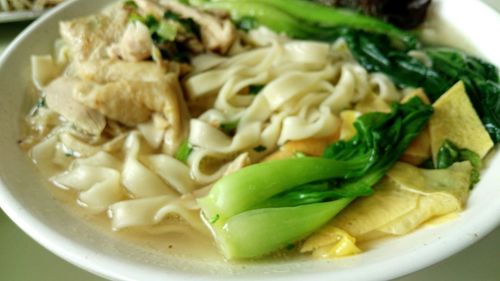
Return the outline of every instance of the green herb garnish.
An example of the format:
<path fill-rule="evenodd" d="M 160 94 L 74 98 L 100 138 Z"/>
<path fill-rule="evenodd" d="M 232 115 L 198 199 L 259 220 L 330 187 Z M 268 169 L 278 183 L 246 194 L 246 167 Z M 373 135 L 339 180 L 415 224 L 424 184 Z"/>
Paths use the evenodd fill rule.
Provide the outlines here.
<path fill-rule="evenodd" d="M 254 85 L 250 85 L 249 88 L 249 94 L 252 95 L 256 95 L 266 86 L 262 84 L 256 84 Z"/>
<path fill-rule="evenodd" d="M 259 152 L 263 152 L 267 150 L 268 149 L 264 146 L 262 145 L 260 145 L 252 149 L 255 151 L 261 153 Z"/>
<path fill-rule="evenodd" d="M 233 136 L 235 135 L 239 122 L 239 120 L 235 120 L 237 121 L 232 121 L 220 124 L 220 128 L 226 135 Z"/>
<path fill-rule="evenodd" d="M 189 156 L 193 150 L 193 148 L 191 144 L 187 140 L 183 142 L 178 149 L 175 155 L 175 158 L 182 162 L 186 163 Z"/>

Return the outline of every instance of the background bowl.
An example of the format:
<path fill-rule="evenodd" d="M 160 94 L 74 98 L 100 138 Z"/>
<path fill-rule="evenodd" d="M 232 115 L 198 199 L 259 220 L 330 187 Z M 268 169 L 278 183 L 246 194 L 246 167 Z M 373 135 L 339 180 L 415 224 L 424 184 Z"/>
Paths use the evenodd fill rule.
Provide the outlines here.
<path fill-rule="evenodd" d="M 53 40 L 58 37 L 58 21 L 94 12 L 113 1 L 83 0 L 63 4 L 34 23 L 13 42 L 0 59 L 0 174 L 0 205 L 10 218 L 35 240 L 56 254 L 76 265 L 107 278 L 123 280 L 172 280 L 219 280 L 236 276 L 240 280 L 278 280 L 282 279 L 291 280 L 385 280 L 406 274 L 432 264 L 453 254 L 480 239 L 500 223 L 500 178 L 500 174 L 495 174 L 500 168 L 500 155 L 497 151 L 490 153 L 480 182 L 471 194 L 467 208 L 456 220 L 436 227 L 423 229 L 406 236 L 385 241 L 360 256 L 332 261 L 313 261 L 305 259 L 288 261 L 270 261 L 248 264 L 229 264 L 172 256 L 150 250 L 117 238 L 95 226 L 87 223 L 70 212 L 54 198 L 46 187 L 47 183 L 39 174 L 36 168 L 16 143 L 19 137 L 21 120 L 27 109 L 26 95 L 30 87 L 30 55 L 51 53 Z M 433 41 L 461 41 L 466 37 L 464 48 L 473 50 L 500 66 L 500 55 L 495 34 L 500 26 L 500 19 L 498 15 L 478 1 L 472 0 L 455 1 L 443 0 L 435 2 L 433 13 L 440 16 L 430 23 L 443 29 L 438 36 L 427 34 Z M 482 15 L 466 21 L 468 15 Z"/>

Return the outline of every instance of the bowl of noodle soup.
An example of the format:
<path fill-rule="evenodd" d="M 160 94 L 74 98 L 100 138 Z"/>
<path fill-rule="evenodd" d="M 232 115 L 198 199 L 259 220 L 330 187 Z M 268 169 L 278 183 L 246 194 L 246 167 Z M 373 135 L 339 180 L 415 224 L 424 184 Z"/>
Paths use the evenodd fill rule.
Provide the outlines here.
<path fill-rule="evenodd" d="M 59 22 L 95 13 L 116 1 L 87 0 L 83 1 L 68 1 L 34 22 L 9 46 L 0 59 L 1 113 L 0 160 L 0 205 L 5 212 L 21 229 L 46 248 L 75 265 L 103 277 L 115 280 L 216 280 L 227 279 L 250 280 L 322 280 L 328 278 L 339 280 L 384 280 L 404 275 L 440 261 L 477 241 L 500 224 L 499 181 L 500 156 L 495 147 L 486 158 L 480 181 L 471 193 L 465 209 L 449 222 L 376 243 L 361 255 L 333 260 L 316 260 L 302 256 L 272 257 L 257 261 L 227 262 L 217 252 L 189 199 L 178 200 L 174 193 L 162 193 L 146 204 L 158 206 L 149 220 L 161 220 L 171 213 L 179 214 L 188 224 L 163 224 L 144 231 L 128 230 L 127 226 L 144 224 L 144 216 L 127 215 L 130 205 L 120 204 L 121 194 L 109 194 L 104 201 L 93 196 L 97 193 L 77 194 L 58 189 L 56 185 L 76 185 L 82 178 L 60 177 L 47 166 L 41 173 L 18 144 L 25 118 L 36 99 L 36 85 L 32 84 L 32 55 L 53 54 L 55 40 L 59 37 Z M 263 134 L 273 141 L 256 144 L 267 148 L 291 140 L 326 134 L 320 131 L 337 126 L 335 117 L 320 112 L 304 113 L 321 116 L 315 124 L 302 125 L 300 119 L 287 118 L 286 111 L 268 117 L 285 104 L 290 108 L 306 104 L 342 104 L 342 93 L 333 98 L 327 96 L 290 103 L 297 85 L 306 85 L 312 91 L 322 91 L 321 77 L 336 77 L 336 89 L 361 93 L 363 87 L 376 87 L 385 99 L 391 100 L 397 91 L 387 78 L 376 74 L 367 75 L 361 66 L 351 63 L 337 64 L 348 55 L 340 42 L 332 45 L 336 55 L 332 57 L 324 55 L 329 51 L 322 44 L 284 41 L 277 35 L 266 35 L 265 31 L 251 40 L 263 47 L 220 60 L 215 57 L 199 57 L 195 59 L 196 68 L 193 75 L 183 82 L 192 97 L 201 97 L 217 89 L 221 92 L 212 110 L 190 120 L 191 135 L 189 141 L 197 147 L 189 157 L 190 171 L 154 153 L 145 144 L 158 142 L 146 125 L 118 140 L 128 169 L 125 176 L 130 181 L 148 182 L 149 190 L 128 190 L 137 198 L 156 195 L 155 182 L 137 159 L 148 163 L 147 168 L 156 171 L 167 165 L 174 172 L 175 181 L 169 183 L 176 192 L 184 194 L 211 183 L 245 160 L 238 152 Z M 493 35 L 500 24 L 500 16 L 480 2 L 441 0 L 434 3 L 428 25 L 422 34 L 432 43 L 456 45 L 485 58 L 496 65 L 500 65 L 500 58 Z M 273 105 L 252 104 L 244 97 L 228 103 L 243 85 L 269 83 L 272 79 L 274 89 L 263 89 L 259 96 L 276 94 Z M 230 140 L 206 125 L 221 120 L 221 113 L 234 112 L 240 126 L 248 125 Z M 92 170 L 94 160 L 113 168 L 114 162 L 105 156 L 67 167 L 69 174 L 80 167 L 88 167 L 87 173 L 112 182 L 115 174 L 109 170 Z M 252 71 L 251 78 L 245 76 L 235 79 L 231 75 L 241 70 Z M 472 22 L 463 22 L 464 14 L 481 15 Z M 35 162 L 42 163 L 47 152 L 41 150 Z M 205 169 L 205 160 L 214 163 L 215 168 Z M 195 175 L 197 183 L 185 178 L 184 174 Z M 166 150 L 183 144 L 165 143 Z M 108 209 L 112 222 L 106 215 L 94 215 Z M 267 114 L 265 122 L 252 122 Z M 92 75 L 99 70 L 89 68 L 87 75 Z M 320 72 L 310 70 L 325 64 Z M 110 226 L 124 231 L 109 232 Z M 280 131 L 276 129 L 282 122 L 287 122 Z M 47 173 L 55 185 L 47 183 Z M 90 210 L 83 213 L 78 204 Z M 61 161 L 67 161 L 62 151 Z M 141 117 L 132 116 L 129 122 Z M 351 95 L 348 99 L 362 99 Z M 165 236 L 157 233 L 172 233 Z"/>

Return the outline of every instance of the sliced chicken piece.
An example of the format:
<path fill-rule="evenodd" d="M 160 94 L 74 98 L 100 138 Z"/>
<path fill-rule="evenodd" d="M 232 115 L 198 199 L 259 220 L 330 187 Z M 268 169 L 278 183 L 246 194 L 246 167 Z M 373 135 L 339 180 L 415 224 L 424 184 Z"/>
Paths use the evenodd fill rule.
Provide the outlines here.
<path fill-rule="evenodd" d="M 139 62 L 135 63 L 119 61 L 102 60 L 82 62 L 76 65 L 75 70 L 78 76 L 85 80 L 74 94 L 74 98 L 86 105 L 97 110 L 109 118 L 130 126 L 134 126 L 148 120 L 153 112 L 162 113 L 169 125 L 166 131 L 163 149 L 170 154 L 174 153 L 180 144 L 187 136 L 189 116 L 177 75 L 172 73 L 168 73 L 153 62 Z"/>
<path fill-rule="evenodd" d="M 75 65 L 75 74 L 79 77 L 85 80 L 90 80 L 102 84 L 122 80 L 129 80 L 149 82 L 154 82 L 163 79 L 166 74 L 166 70 L 165 69 L 150 61 L 138 62 L 131 62 L 112 60 L 94 60 L 92 61 L 87 61 L 81 62 Z"/>
<path fill-rule="evenodd" d="M 140 8 L 148 14 L 154 15 L 161 18 L 166 10 L 174 12 L 184 18 L 190 18 L 196 22 L 200 26 L 201 38 L 203 44 L 207 50 L 224 54 L 229 50 L 236 38 L 236 28 L 229 19 L 222 19 L 215 16 L 182 4 L 176 1 L 160 0 L 159 5 L 151 1 L 145 0 L 136 0 L 136 2 Z"/>
<path fill-rule="evenodd" d="M 149 119 L 152 113 L 141 101 L 139 91 L 144 91 L 143 83 L 133 81 L 122 80 L 103 84 L 99 84 L 92 82 L 84 82 L 80 83 L 76 91 L 73 92 L 73 98 L 87 106 L 96 110 L 111 119 L 116 120 L 128 126 L 134 126 Z"/>
<path fill-rule="evenodd" d="M 222 53 L 226 53 L 233 43 L 236 37 L 236 28 L 229 19 L 221 19 L 217 17 L 182 4 L 176 1 L 160 0 L 160 4 L 170 10 L 186 18 L 192 18 L 200 27 L 202 40 L 204 45 L 208 50 Z"/>
<path fill-rule="evenodd" d="M 190 116 L 188 110 L 177 75 L 173 74 L 167 74 L 164 79 L 167 91 L 165 97 L 160 104 L 162 105 L 162 111 L 166 119 L 171 125 L 166 132 L 163 149 L 167 153 L 173 155 L 177 150 L 181 144 L 188 136 Z M 153 99 L 148 100 L 153 102 Z"/>
<path fill-rule="evenodd" d="M 60 25 L 60 33 L 64 41 L 69 48 L 72 55 L 77 61 L 92 59 L 101 59 L 109 57 L 107 50 L 110 45 L 119 41 L 122 37 L 128 22 L 128 11 L 118 7 L 114 7 L 113 11 L 111 12 L 94 15 L 61 22 Z"/>
<path fill-rule="evenodd" d="M 72 93 L 75 92 L 80 83 L 77 79 L 65 77 L 61 77 L 52 81 L 48 86 L 43 89 L 43 92 L 46 98 L 46 102 L 48 107 L 61 115 L 70 122 L 74 123 L 76 127 L 92 135 L 100 135 L 106 124 L 105 117 L 98 111 L 88 107 L 78 101 L 73 97 Z"/>
<path fill-rule="evenodd" d="M 129 22 L 119 42 L 111 46 L 108 50 L 108 52 L 112 58 L 121 58 L 127 61 L 135 62 L 144 60 L 152 56 L 152 52 L 154 44 L 151 37 L 149 29 L 146 25 L 139 21 L 133 21 Z"/>
<path fill-rule="evenodd" d="M 146 14 L 152 15 L 153 16 L 157 18 L 162 18 L 165 12 L 166 12 L 165 8 L 161 6 L 156 2 L 155 2 L 148 0 L 136 0 L 135 2 L 138 6 L 140 10 L 141 10 Z"/>

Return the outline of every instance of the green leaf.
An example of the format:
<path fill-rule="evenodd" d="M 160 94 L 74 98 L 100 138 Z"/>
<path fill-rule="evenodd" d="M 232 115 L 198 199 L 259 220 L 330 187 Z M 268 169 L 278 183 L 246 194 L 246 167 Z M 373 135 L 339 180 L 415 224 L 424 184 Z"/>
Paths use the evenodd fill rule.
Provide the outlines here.
<path fill-rule="evenodd" d="M 498 70 L 491 64 L 457 50 L 446 48 L 431 48 L 422 50 L 432 62 L 431 66 L 426 65 L 392 44 L 387 36 L 359 31 L 346 29 L 342 35 L 346 40 L 353 55 L 358 62 L 370 72 L 381 72 L 387 74 L 399 87 L 423 87 L 426 93 L 432 101 L 436 100 L 459 80 L 464 82 L 468 95 L 483 124 L 495 143 L 500 142 L 500 86 L 498 82 Z"/>
<path fill-rule="evenodd" d="M 338 177 L 342 177 L 346 174 L 358 171 L 364 167 L 366 159 L 349 162 L 343 161 L 337 161 L 323 158 L 313 157 L 303 157 L 277 160 L 251 165 L 244 168 L 236 172 L 223 177 L 216 182 L 208 195 L 198 200 L 203 211 L 208 219 L 218 213 L 224 219 L 250 209 L 269 198 L 284 191 L 310 182 Z"/>
<path fill-rule="evenodd" d="M 417 41 L 412 34 L 402 31 L 391 25 L 375 18 L 363 15 L 347 9 L 337 9 L 302 0 L 218 0 L 216 1 L 201 1 L 193 4 L 199 5 L 204 8 L 218 10 L 227 10 L 235 21 L 246 30 L 255 28 L 257 26 L 263 25 L 277 32 L 283 32 L 292 37 L 304 39 L 312 39 L 319 40 L 323 38 L 331 38 L 331 30 L 338 27 L 345 27 L 377 33 L 389 35 L 393 41 L 396 41 L 408 48 L 417 46 Z"/>
<path fill-rule="evenodd" d="M 297 241 L 306 237 L 326 223 L 352 201 L 352 199 L 341 199 L 335 201 L 291 207 L 257 209 L 244 212 L 234 216 L 224 223 L 222 228 L 217 228 L 217 232 L 216 239 L 222 250 L 225 257 L 231 259 L 235 259 L 259 257 L 269 253 L 278 249 L 284 248 Z"/>
<path fill-rule="evenodd" d="M 358 118 L 354 124 L 358 134 L 349 141 L 339 141 L 326 149 L 323 158 L 313 157 L 294 158 L 264 162 L 246 167 L 221 179 L 215 183 L 210 193 L 199 201 L 202 208 L 208 217 L 219 214 L 224 218 L 228 218 L 243 211 L 253 208 L 261 203 L 278 194 L 285 195 L 287 191 L 305 184 L 326 180 L 339 191 L 353 190 L 355 192 L 365 193 L 367 187 L 372 187 L 399 158 L 414 138 L 418 135 L 429 119 L 433 111 L 432 107 L 423 103 L 420 99 L 416 97 L 404 104 L 394 104 L 391 113 L 367 113 Z"/>
<path fill-rule="evenodd" d="M 215 214 L 210 220 L 210 224 L 214 224 L 215 223 L 220 219 L 220 215 L 219 214 Z"/>
<path fill-rule="evenodd" d="M 167 20 L 171 20 L 180 23 L 183 28 L 184 28 L 186 32 L 191 33 L 195 35 L 199 38 L 200 38 L 200 26 L 191 18 L 184 18 L 177 14 L 171 11 L 166 11 L 164 14 L 163 18 Z"/>
<path fill-rule="evenodd" d="M 155 32 L 159 25 L 159 21 L 152 15 L 147 15 L 143 18 L 142 22 L 149 28 L 151 32 Z"/>
<path fill-rule="evenodd" d="M 253 150 L 257 152 L 263 152 L 267 150 L 268 149 L 264 146 L 260 145 L 256 147 L 253 149 Z"/>
<path fill-rule="evenodd" d="M 177 27 L 171 24 L 166 21 L 160 21 L 158 26 L 155 31 L 155 33 L 158 37 L 161 42 L 170 42 L 174 41 L 177 35 Z"/>
<path fill-rule="evenodd" d="M 232 121 L 220 124 L 219 128 L 227 135 L 232 136 L 234 136 L 239 123 L 239 120 L 234 120 L 236 121 Z"/>
<path fill-rule="evenodd" d="M 130 0 L 126 0 L 128 1 L 124 1 L 123 6 L 124 4 L 124 7 L 133 9 L 137 9 L 138 7 L 138 5 L 134 2 L 136 1 Z"/>
<path fill-rule="evenodd" d="M 252 95 L 256 95 L 266 86 L 262 84 L 256 84 L 254 85 L 250 85 L 249 88 L 249 94 Z"/>
<path fill-rule="evenodd" d="M 180 146 L 175 155 L 175 158 L 185 163 L 187 162 L 187 160 L 193 149 L 192 145 L 186 140 Z"/>
<path fill-rule="evenodd" d="M 142 16 L 135 12 L 131 12 L 133 13 L 130 13 L 129 17 L 129 21 L 131 22 L 136 21 L 144 22 L 144 18 Z"/>
<path fill-rule="evenodd" d="M 445 169 L 449 167 L 456 162 L 469 161 L 473 167 L 471 179 L 472 186 L 477 183 L 480 179 L 480 171 L 482 163 L 481 164 L 481 159 L 478 154 L 468 149 L 460 148 L 450 141 L 446 140 L 442 145 L 439 150 L 437 155 L 436 168 L 439 169 Z"/>
<path fill-rule="evenodd" d="M 400 157 L 409 145 L 427 123 L 433 111 L 432 107 L 424 103 L 416 97 L 404 104 L 394 104 L 390 113 L 365 113 L 354 122 L 358 134 L 350 140 L 336 143 L 326 149 L 323 157 L 303 157 L 269 161 L 248 166 L 217 181 L 212 188 L 208 195 L 198 200 L 205 217 L 210 218 L 219 215 L 219 220 L 212 225 L 218 243 L 226 258 L 244 258 L 260 256 L 283 247 L 308 235 L 327 221 L 356 197 L 371 194 L 373 185 L 378 182 Z"/>
<path fill-rule="evenodd" d="M 239 18 L 236 22 L 236 24 L 237 28 L 245 31 L 249 31 L 258 27 L 259 25 L 256 19 L 252 17 L 246 16 Z"/>
<path fill-rule="evenodd" d="M 38 109 L 39 108 L 46 107 L 46 101 L 45 97 L 40 97 L 42 98 L 39 98 L 36 104 L 36 108 Z"/>
<path fill-rule="evenodd" d="M 276 195 L 254 207 L 255 209 L 259 208 L 282 207 L 290 207 L 311 204 L 331 201 L 343 198 L 354 198 L 362 196 L 367 196 L 373 193 L 371 186 L 362 185 L 358 189 L 337 187 L 336 183 L 324 182 L 320 182 L 318 183 L 311 183 L 299 186 L 295 188 Z"/>

